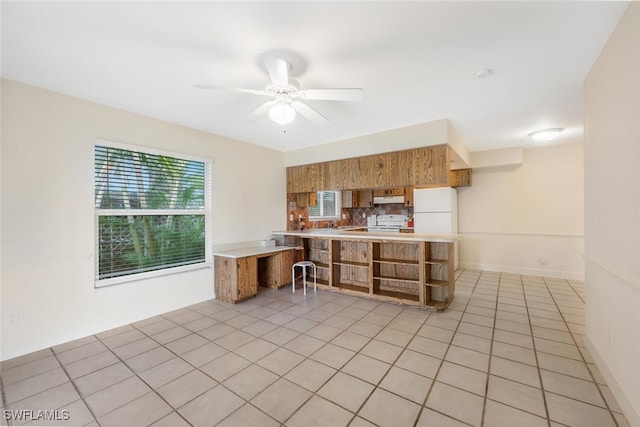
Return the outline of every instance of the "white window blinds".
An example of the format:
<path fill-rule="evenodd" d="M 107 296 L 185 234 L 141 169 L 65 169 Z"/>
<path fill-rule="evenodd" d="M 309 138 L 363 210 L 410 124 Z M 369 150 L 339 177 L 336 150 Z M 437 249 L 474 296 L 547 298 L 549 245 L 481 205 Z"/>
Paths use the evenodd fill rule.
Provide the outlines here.
<path fill-rule="evenodd" d="M 309 220 L 328 219 L 340 219 L 340 209 L 341 193 L 338 191 L 322 191 L 317 193 L 317 205 L 313 206 L 309 206 L 308 210 Z"/>
<path fill-rule="evenodd" d="M 100 145 L 95 145 L 95 202 L 97 229 L 97 286 L 109 284 L 111 279 L 154 271 L 202 263 L 206 260 L 206 222 L 208 195 L 208 180 L 210 165 L 205 162 Z"/>

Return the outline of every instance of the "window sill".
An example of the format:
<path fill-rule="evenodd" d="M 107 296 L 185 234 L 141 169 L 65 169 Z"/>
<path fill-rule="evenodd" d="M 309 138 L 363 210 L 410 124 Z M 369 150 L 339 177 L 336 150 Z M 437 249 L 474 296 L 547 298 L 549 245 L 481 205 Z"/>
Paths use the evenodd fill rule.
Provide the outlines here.
<path fill-rule="evenodd" d="M 176 267 L 158 270 L 128 275 L 105 279 L 95 279 L 94 288 L 98 289 L 131 282 L 145 280 L 153 278 L 165 276 L 198 270 L 205 269 L 211 269 L 214 264 L 210 261 L 205 261 L 207 262 Z"/>

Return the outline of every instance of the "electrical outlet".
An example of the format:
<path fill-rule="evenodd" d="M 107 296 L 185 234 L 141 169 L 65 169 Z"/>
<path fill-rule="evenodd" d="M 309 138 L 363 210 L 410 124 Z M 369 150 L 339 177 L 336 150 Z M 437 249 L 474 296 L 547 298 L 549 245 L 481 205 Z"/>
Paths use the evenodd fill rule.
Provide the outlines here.
<path fill-rule="evenodd" d="M 294 216 L 295 215 L 291 214 L 289 216 L 289 221 L 294 221 Z"/>
<path fill-rule="evenodd" d="M 17 312 L 12 312 L 14 313 L 9 313 L 8 319 L 9 323 L 9 325 L 17 325 L 19 322 L 19 316 Z"/>

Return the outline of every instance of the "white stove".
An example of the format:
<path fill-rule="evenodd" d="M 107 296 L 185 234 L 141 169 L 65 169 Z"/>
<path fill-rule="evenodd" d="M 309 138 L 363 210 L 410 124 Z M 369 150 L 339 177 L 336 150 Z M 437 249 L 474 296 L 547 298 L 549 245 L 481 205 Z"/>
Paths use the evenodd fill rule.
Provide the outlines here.
<path fill-rule="evenodd" d="M 375 225 L 370 225 L 367 227 L 369 231 L 386 232 L 399 232 L 401 227 L 403 227 L 406 225 L 408 216 L 404 215 L 378 215 L 375 220 Z"/>

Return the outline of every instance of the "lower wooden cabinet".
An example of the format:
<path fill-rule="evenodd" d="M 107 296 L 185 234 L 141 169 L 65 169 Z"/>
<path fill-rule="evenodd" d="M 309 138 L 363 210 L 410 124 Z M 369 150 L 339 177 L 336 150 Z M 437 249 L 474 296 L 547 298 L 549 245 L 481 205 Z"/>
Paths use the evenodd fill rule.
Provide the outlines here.
<path fill-rule="evenodd" d="M 454 242 L 439 241 L 433 242 L 413 239 L 402 240 L 325 238 L 303 238 L 307 257 L 317 265 L 317 285 L 323 288 L 384 301 L 400 302 L 404 304 L 430 307 L 439 310 L 445 310 L 453 300 L 455 288 Z"/>
<path fill-rule="evenodd" d="M 239 258 L 219 257 L 214 257 L 215 279 L 215 294 L 217 299 L 227 302 L 234 303 L 239 302 L 257 295 L 257 258 L 252 256 L 250 257 Z"/>
<path fill-rule="evenodd" d="M 214 255 L 214 286 L 216 299 L 230 303 L 237 303 L 252 297 L 258 293 L 258 285 L 276 289 L 291 284 L 292 278 L 292 265 L 304 257 L 304 251 L 300 248 L 289 248 L 291 249 L 272 251 L 259 248 L 253 251 L 249 248 L 241 249 L 243 256 L 234 256 Z"/>

